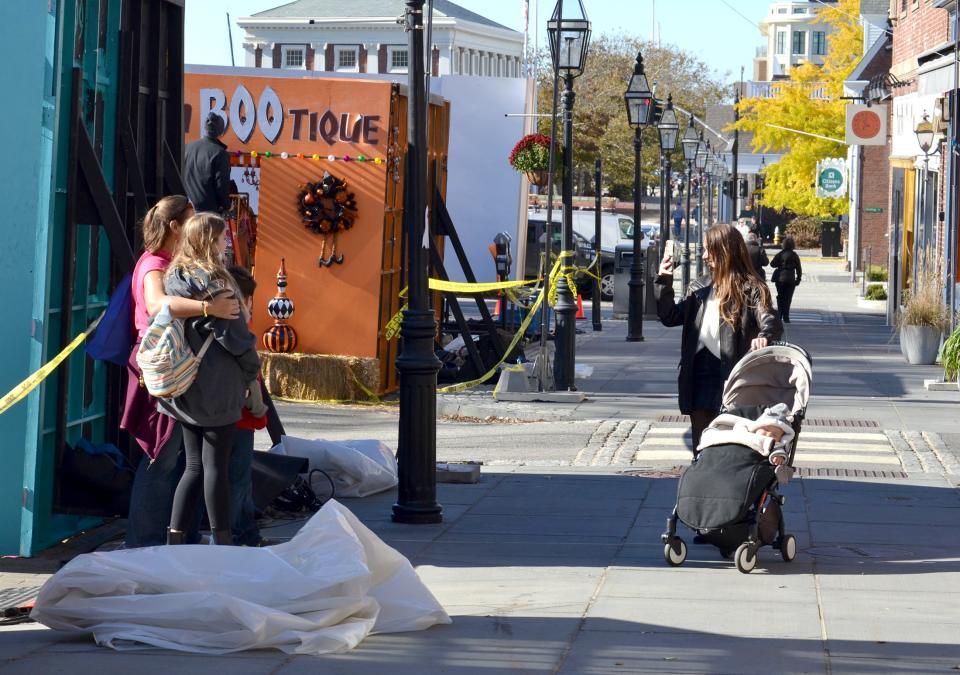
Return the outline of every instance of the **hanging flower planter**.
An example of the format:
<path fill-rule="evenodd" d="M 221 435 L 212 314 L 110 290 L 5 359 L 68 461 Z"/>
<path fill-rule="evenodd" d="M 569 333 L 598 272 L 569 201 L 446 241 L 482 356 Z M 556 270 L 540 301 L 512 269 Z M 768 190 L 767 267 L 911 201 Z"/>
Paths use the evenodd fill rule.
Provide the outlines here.
<path fill-rule="evenodd" d="M 530 134 L 523 137 L 515 146 L 509 156 L 509 163 L 518 173 L 523 173 L 531 184 L 542 187 L 547 185 L 549 181 L 550 138 L 542 134 Z M 562 151 L 558 143 L 556 150 L 557 161 L 555 167 L 555 177 L 559 170 L 559 161 Z"/>

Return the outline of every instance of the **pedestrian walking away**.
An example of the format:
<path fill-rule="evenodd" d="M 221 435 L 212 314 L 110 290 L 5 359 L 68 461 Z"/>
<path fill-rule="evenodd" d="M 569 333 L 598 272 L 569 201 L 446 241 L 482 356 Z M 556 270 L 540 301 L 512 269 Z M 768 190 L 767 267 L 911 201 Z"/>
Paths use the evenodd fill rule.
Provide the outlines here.
<path fill-rule="evenodd" d="M 229 319 L 239 316 L 239 303 L 231 293 L 224 293 L 205 305 L 199 300 L 167 296 L 164 291 L 163 276 L 178 248 L 183 225 L 194 212 L 191 205 L 185 196 L 169 196 L 162 199 L 146 213 L 143 223 L 144 252 L 136 264 L 132 278 L 133 319 L 137 334 L 127 365 L 128 379 L 124 409 L 120 428 L 129 433 L 143 452 L 133 482 L 125 543 L 126 548 L 159 545 L 164 543 L 172 506 L 174 490 L 181 470 L 181 428 L 175 419 L 158 413 L 157 402 L 144 387 L 136 357 L 144 332 L 149 328 L 152 316 L 157 314 L 164 305 L 168 306 L 172 316 L 181 318 L 202 316 L 205 312 L 214 317 Z"/>
<path fill-rule="evenodd" d="M 795 251 L 795 240 L 791 237 L 786 237 L 783 241 L 781 251 L 776 254 L 771 264 L 774 270 L 772 278 L 777 290 L 777 308 L 784 322 L 790 322 L 790 309 L 796 286 L 800 284 L 802 276 L 802 267 L 800 257 Z"/>
<path fill-rule="evenodd" d="M 673 235 L 674 239 L 679 240 L 681 237 L 681 230 L 683 219 L 688 216 L 683 209 L 680 199 L 676 203 L 676 207 L 672 213 L 672 216 L 674 224 L 674 231 Z"/>
<path fill-rule="evenodd" d="M 674 263 L 670 251 L 666 251 L 654 287 L 658 318 L 666 327 L 683 326 L 678 384 L 679 411 L 691 417 L 694 450 L 699 444 L 702 432 L 720 411 L 723 384 L 737 362 L 747 353 L 780 339 L 783 331 L 782 323 L 772 307 L 769 289 L 754 269 L 742 236 L 730 224 L 720 224 L 705 231 L 702 257 L 710 273 L 691 283 L 687 296 L 677 303 L 673 286 Z"/>
<path fill-rule="evenodd" d="M 743 224 L 737 228 L 745 240 L 747 251 L 754 270 L 755 270 L 762 280 L 766 281 L 766 273 L 764 268 L 768 265 L 770 261 L 760 239 L 756 230 L 752 229 L 749 225 Z"/>
<path fill-rule="evenodd" d="M 186 145 L 184 152 L 183 182 L 188 195 L 195 208 L 199 212 L 207 211 L 222 214 L 230 208 L 231 181 L 230 176 L 230 160 L 226 145 L 218 139 L 226 132 L 226 123 L 220 115 L 211 111 L 204 122 L 203 137 Z"/>
<path fill-rule="evenodd" d="M 236 424 L 240 419 L 249 388 L 255 385 L 260 363 L 256 350 L 256 338 L 247 327 L 249 317 L 242 307 L 239 317 L 227 320 L 210 316 L 208 312 L 184 322 L 184 333 L 191 349 L 197 354 L 206 342 L 210 347 L 200 361 L 196 377 L 185 393 L 174 398 L 160 400 L 161 411 L 180 422 L 184 431 L 185 469 L 175 494 L 167 541 L 174 544 L 185 543 L 185 531 L 195 516 L 197 498 L 202 488 L 214 543 L 232 544 L 229 503 L 230 497 L 228 468 Z M 198 213 L 189 219 L 183 229 L 179 253 L 170 263 L 164 282 L 167 294 L 209 302 L 214 301 L 219 294 L 226 292 L 239 296 L 235 283 L 223 265 L 222 258 L 226 249 L 225 222 L 214 213 Z M 208 336 L 212 336 L 212 343 L 207 343 Z"/>

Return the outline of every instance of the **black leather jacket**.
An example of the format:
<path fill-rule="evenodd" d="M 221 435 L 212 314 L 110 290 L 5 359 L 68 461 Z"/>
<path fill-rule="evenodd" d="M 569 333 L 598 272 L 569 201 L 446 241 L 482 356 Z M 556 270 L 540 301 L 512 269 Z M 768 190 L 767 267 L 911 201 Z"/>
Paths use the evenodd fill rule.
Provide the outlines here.
<path fill-rule="evenodd" d="M 694 385 L 693 376 L 693 362 L 698 348 L 700 329 L 705 303 L 711 291 L 713 282 L 711 276 L 705 276 L 690 283 L 688 296 L 678 303 L 675 299 L 672 276 L 666 275 L 657 278 L 654 285 L 658 317 L 663 325 L 668 327 L 683 326 L 678 382 L 679 407 L 682 413 L 690 414 L 692 407 Z M 777 313 L 771 308 L 759 309 L 760 294 L 758 289 L 753 288 L 748 291 L 747 306 L 751 309 L 742 313 L 736 329 L 721 321 L 720 335 L 721 369 L 725 380 L 737 362 L 750 351 L 752 339 L 763 337 L 772 342 L 781 339 L 783 332 L 783 325 Z"/>

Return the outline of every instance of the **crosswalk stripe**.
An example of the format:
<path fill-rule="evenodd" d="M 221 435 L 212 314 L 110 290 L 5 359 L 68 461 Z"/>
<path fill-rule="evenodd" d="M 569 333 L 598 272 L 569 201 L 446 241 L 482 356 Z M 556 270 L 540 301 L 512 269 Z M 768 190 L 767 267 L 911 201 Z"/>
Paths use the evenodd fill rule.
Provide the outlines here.
<path fill-rule="evenodd" d="M 901 462 L 895 455 L 887 456 L 851 455 L 845 454 L 817 455 L 815 458 L 804 452 L 798 451 L 794 464 L 802 465 L 804 461 L 815 461 L 819 464 L 823 463 L 827 464 L 832 463 L 875 464 L 887 464 L 901 466 Z"/>
<path fill-rule="evenodd" d="M 801 438 L 806 439 L 833 439 L 845 441 L 848 440 L 864 440 L 887 441 L 886 435 L 882 433 L 872 432 L 840 432 L 818 431 L 809 431 L 803 430 L 801 433 Z M 680 436 L 689 433 L 689 426 L 679 426 L 677 427 L 656 427 L 647 431 L 646 436 Z"/>

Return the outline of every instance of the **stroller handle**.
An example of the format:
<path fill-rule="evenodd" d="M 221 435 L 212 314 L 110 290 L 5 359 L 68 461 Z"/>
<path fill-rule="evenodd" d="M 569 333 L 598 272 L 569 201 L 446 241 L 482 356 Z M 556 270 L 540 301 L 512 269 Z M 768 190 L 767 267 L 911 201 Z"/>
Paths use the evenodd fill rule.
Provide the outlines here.
<path fill-rule="evenodd" d="M 768 342 L 768 346 L 785 347 L 796 350 L 803 355 L 811 366 L 813 365 L 813 359 L 809 352 L 802 347 L 794 343 L 782 340 Z"/>

